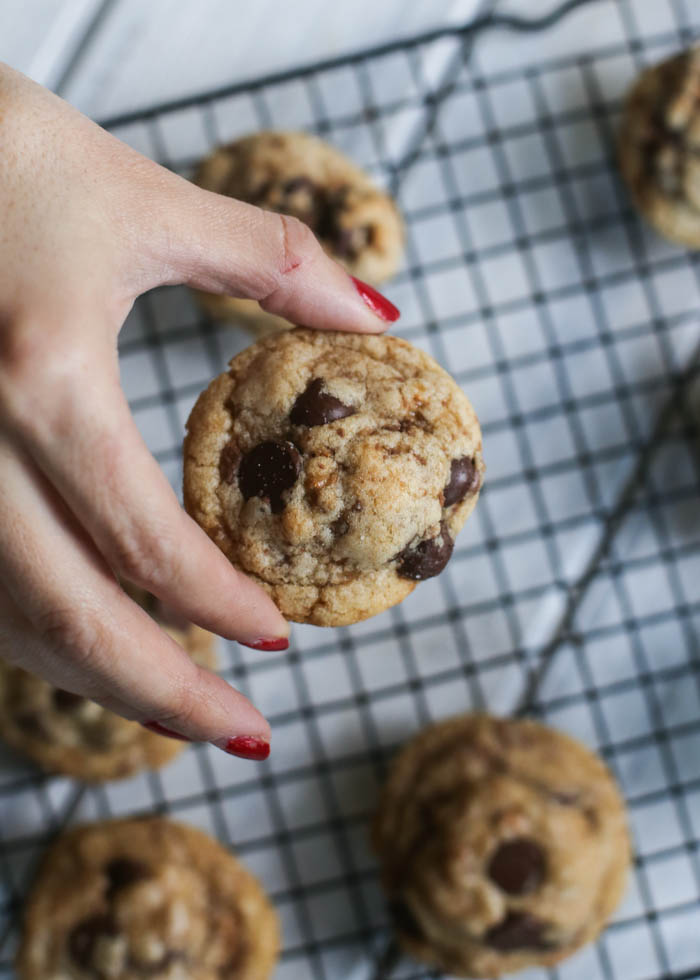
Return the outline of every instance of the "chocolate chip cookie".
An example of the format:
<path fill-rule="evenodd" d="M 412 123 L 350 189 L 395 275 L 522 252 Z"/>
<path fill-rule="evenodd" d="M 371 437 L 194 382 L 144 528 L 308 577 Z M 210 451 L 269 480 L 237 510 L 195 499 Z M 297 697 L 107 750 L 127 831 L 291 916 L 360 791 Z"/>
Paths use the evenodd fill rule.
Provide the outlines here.
<path fill-rule="evenodd" d="M 99 781 L 126 777 L 143 768 L 157 768 L 172 760 L 184 747 L 185 743 L 152 733 L 135 722 L 126 720 L 90 700 L 54 687 L 42 679 L 0 660 L 0 736 L 10 745 L 49 772 L 63 774 L 87 781 Z M 213 635 L 185 621 L 171 609 L 144 591 L 126 585 L 128 592 L 189 654 L 199 665 L 211 668 L 215 666 Z"/>
<path fill-rule="evenodd" d="M 400 261 L 403 245 L 403 225 L 395 204 L 369 177 L 342 153 L 324 141 L 304 133 L 268 131 L 251 135 L 218 149 L 201 163 L 194 181 L 203 188 L 254 204 L 264 209 L 294 216 L 310 227 L 326 251 L 353 275 L 376 285 L 395 273 Z M 287 320 L 262 311 L 256 301 L 197 292 L 198 298 L 213 317 L 227 319 L 241 319 L 256 327 L 289 328 Z"/>
<path fill-rule="evenodd" d="M 387 783 L 374 824 L 374 841 L 393 920 L 401 944 L 416 957 L 453 975 L 491 978 L 537 965 L 552 965 L 596 937 L 620 901 L 626 880 L 631 854 L 624 805 L 613 779 L 601 760 L 572 738 L 534 722 L 473 715 L 442 722 L 423 731 L 399 754 Z"/>
<path fill-rule="evenodd" d="M 620 132 L 619 147 L 620 168 L 638 208 L 659 232 L 674 241 L 692 248 L 700 248 L 700 105 L 700 46 L 676 55 L 644 71 L 633 86 L 627 98 Z"/>
<path fill-rule="evenodd" d="M 257 880 L 232 855 L 204 833 L 192 827 L 155 817 L 109 821 L 78 828 L 62 835 L 45 858 L 26 905 L 23 936 L 17 960 L 19 980 L 202 980 L 267 980 L 277 959 L 279 941 L 276 915 Z"/>
<path fill-rule="evenodd" d="M 199 398 L 191 414 L 185 444 L 184 498 L 186 508 L 232 562 L 266 589 L 286 616 L 297 621 L 330 626 L 352 623 L 378 613 L 406 597 L 419 581 L 440 573 L 451 556 L 455 538 L 477 501 L 484 469 L 479 423 L 470 403 L 451 377 L 428 355 L 396 337 L 323 332 L 299 329 L 269 336 L 241 352 Z"/>

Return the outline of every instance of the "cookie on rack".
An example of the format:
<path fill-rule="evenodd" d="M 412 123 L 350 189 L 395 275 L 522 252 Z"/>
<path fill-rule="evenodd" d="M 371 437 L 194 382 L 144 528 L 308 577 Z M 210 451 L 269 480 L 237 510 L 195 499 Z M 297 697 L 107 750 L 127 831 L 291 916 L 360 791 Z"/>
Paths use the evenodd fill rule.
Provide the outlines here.
<path fill-rule="evenodd" d="M 0 660 L 0 736 L 12 747 L 30 758 L 46 771 L 92 782 L 126 777 L 144 768 L 155 769 L 167 763 L 183 750 L 185 743 L 153 733 L 136 722 L 127 720 L 90 700 L 52 686 L 45 680 Z M 131 586 L 124 586 L 129 594 L 183 647 L 196 663 L 207 668 L 215 667 L 214 638 L 212 634 L 185 621 L 172 610 L 146 592 Z"/>
<path fill-rule="evenodd" d="M 619 139 L 619 156 L 621 172 L 629 187 L 636 205 L 647 219 L 660 233 L 673 241 L 691 248 L 700 248 L 700 98 L 700 47 L 695 47 L 678 54 L 644 71 L 633 86 L 626 99 Z"/>
<path fill-rule="evenodd" d="M 233 563 L 265 588 L 286 616 L 296 621 L 328 626 L 349 624 L 373 615 L 404 599 L 419 581 L 440 573 L 451 556 L 455 537 L 477 502 L 484 468 L 479 423 L 471 404 L 452 378 L 428 354 L 397 338 L 297 329 L 267 336 L 232 359 L 229 370 L 215 379 L 197 401 L 189 419 L 184 452 L 184 497 L 187 510 Z"/>
<path fill-rule="evenodd" d="M 246 137 L 219 148 L 199 165 L 194 180 L 202 188 L 242 200 L 267 210 L 293 215 L 312 229 L 326 251 L 353 275 L 376 285 L 393 275 L 398 268 L 403 248 L 403 224 L 395 204 L 364 172 L 342 153 L 328 143 L 302 132 L 263 131 Z M 291 325 L 282 318 L 266 312 L 253 300 L 197 292 L 198 299 L 214 318 L 241 320 L 257 328 L 287 328 Z"/>
<path fill-rule="evenodd" d="M 397 935 L 402 945 L 415 957 L 452 975 L 489 978 L 534 966 L 554 964 L 597 936 L 621 900 L 631 859 L 624 802 L 603 761 L 574 739 L 533 721 L 500 719 L 484 715 L 466 715 L 439 723 L 423 731 L 405 747 L 393 766 L 375 819 L 373 838 Z"/>
<path fill-rule="evenodd" d="M 180 980 L 265 980 L 272 974 L 279 948 L 277 917 L 259 882 L 225 849 L 200 830 L 159 817 L 108 821 L 80 827 L 63 834 L 46 855 L 26 904 L 23 934 L 17 960 L 19 980 L 86 980 L 90 978 Z"/>

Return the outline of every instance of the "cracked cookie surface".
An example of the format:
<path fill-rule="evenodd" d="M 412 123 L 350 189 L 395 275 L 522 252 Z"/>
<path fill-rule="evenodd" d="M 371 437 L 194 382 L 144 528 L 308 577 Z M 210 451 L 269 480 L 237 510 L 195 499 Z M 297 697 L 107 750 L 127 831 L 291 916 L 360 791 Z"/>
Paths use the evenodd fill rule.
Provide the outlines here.
<path fill-rule="evenodd" d="M 30 758 L 45 770 L 92 782 L 126 777 L 144 768 L 155 769 L 169 762 L 185 748 L 185 743 L 152 733 L 136 722 L 125 719 L 90 700 L 54 687 L 41 678 L 0 660 L 0 736 L 12 747 Z M 215 668 L 214 635 L 186 622 L 171 609 L 143 590 L 125 584 L 126 590 L 192 658 L 199 666 Z"/>
<path fill-rule="evenodd" d="M 451 377 L 428 355 L 397 337 L 333 333 L 298 328 L 260 340 L 233 359 L 228 372 L 216 378 L 198 400 L 189 419 L 185 450 L 184 498 L 186 508 L 234 564 L 264 587 L 289 619 L 321 625 L 349 624 L 373 615 L 404 599 L 420 580 L 439 573 L 450 558 L 455 538 L 477 501 L 484 469 L 478 420 L 467 398 Z"/>
<path fill-rule="evenodd" d="M 20 980 L 210 980 L 267 980 L 277 959 L 279 940 L 276 914 L 257 880 L 224 848 L 198 829 L 157 817 L 103 822 L 74 829 L 62 835 L 45 857 L 26 904 L 23 936 L 17 960 Z"/>
<path fill-rule="evenodd" d="M 700 248 L 700 97 L 700 48 L 696 47 L 676 55 L 648 69 L 641 74 L 627 96 L 619 137 L 620 168 L 637 206 L 652 225 L 667 238 L 691 248 Z"/>
<path fill-rule="evenodd" d="M 601 760 L 576 740 L 533 721 L 499 719 L 483 715 L 467 715 L 439 723 L 423 731 L 406 746 L 393 765 L 375 818 L 373 840 L 382 868 L 382 878 L 397 935 L 403 946 L 416 957 L 451 974 L 473 977 L 492 977 L 537 965 L 552 965 L 596 937 L 620 901 L 628 871 L 630 851 L 624 804 L 613 779 Z"/>
<path fill-rule="evenodd" d="M 326 251 L 353 275 L 376 285 L 393 275 L 398 268 L 403 248 L 403 224 L 395 204 L 360 168 L 333 146 L 304 132 L 263 131 L 243 138 L 219 148 L 199 165 L 194 180 L 202 188 L 238 199 L 265 209 L 294 216 L 310 227 Z M 197 296 L 211 315 L 218 318 L 241 317 L 260 327 L 289 328 L 286 320 L 263 311 L 255 301 L 197 292 Z"/>

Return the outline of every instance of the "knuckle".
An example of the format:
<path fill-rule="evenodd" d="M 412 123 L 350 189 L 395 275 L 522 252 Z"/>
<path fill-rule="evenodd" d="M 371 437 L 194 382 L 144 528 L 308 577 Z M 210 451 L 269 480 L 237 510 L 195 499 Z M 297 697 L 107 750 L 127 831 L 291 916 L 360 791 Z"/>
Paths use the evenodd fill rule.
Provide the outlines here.
<path fill-rule="evenodd" d="M 72 661 L 84 666 L 93 665 L 103 662 L 107 658 L 109 651 L 108 637 L 98 617 L 90 615 L 76 607 L 57 606 L 40 614 L 35 625 L 45 643 L 54 651 L 70 653 Z"/>
<path fill-rule="evenodd" d="M 310 260 L 320 248 L 318 241 L 308 225 L 296 218 L 286 215 L 279 215 L 282 228 L 282 248 L 281 271 L 284 276 L 297 267 L 302 263 Z"/>
<path fill-rule="evenodd" d="M 111 562 L 118 574 L 139 586 L 152 588 L 160 584 L 166 577 L 170 581 L 177 577 L 180 560 L 177 552 L 166 535 L 156 531 L 133 527 L 122 531 L 117 536 L 112 546 Z"/>
<path fill-rule="evenodd" d="M 35 373 L 37 363 L 42 363 L 44 354 L 41 349 L 41 339 L 37 332 L 13 321 L 4 321 L 0 318 L 0 407 L 3 418 L 11 423 L 20 422 L 23 417 L 30 415 L 28 404 L 34 384 L 29 384 L 33 364 Z"/>
<path fill-rule="evenodd" d="M 299 271 L 300 267 L 307 266 L 323 255 L 322 249 L 312 230 L 297 218 L 288 215 L 266 212 L 265 220 L 271 222 L 271 230 L 275 233 L 270 237 L 275 244 L 270 281 L 263 296 L 259 300 L 264 309 L 274 312 L 278 306 L 283 305 L 295 281 L 291 274 Z"/>
<path fill-rule="evenodd" d="M 66 334 L 60 327 L 48 331 L 43 323 L 31 320 L 4 320 L 0 313 L 0 417 L 6 426 L 26 437 L 32 437 L 43 431 L 50 413 L 46 412 L 47 396 L 51 399 L 51 418 L 59 417 L 71 406 L 75 404 L 76 391 L 73 379 L 84 370 L 90 355 L 81 345 L 66 343 Z"/>
<path fill-rule="evenodd" d="M 263 220 L 269 224 L 268 239 L 274 242 L 275 251 L 273 266 L 278 286 L 283 278 L 302 264 L 308 262 L 320 248 L 318 241 L 309 227 L 297 218 L 292 216 L 273 212 L 263 212 Z"/>

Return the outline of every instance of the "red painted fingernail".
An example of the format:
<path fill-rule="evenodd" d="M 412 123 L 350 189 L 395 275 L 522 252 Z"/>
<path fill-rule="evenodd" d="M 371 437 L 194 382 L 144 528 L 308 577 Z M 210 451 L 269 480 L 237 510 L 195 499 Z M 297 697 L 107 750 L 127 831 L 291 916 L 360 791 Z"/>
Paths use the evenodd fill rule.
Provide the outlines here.
<path fill-rule="evenodd" d="M 264 739 L 259 737 L 242 735 L 240 736 L 232 737 L 215 744 L 229 754 L 242 758 L 255 761 L 261 761 L 267 759 L 270 753 L 270 743 Z"/>
<path fill-rule="evenodd" d="M 358 292 L 369 309 L 384 321 L 395 322 L 400 316 L 400 310 L 384 296 L 370 285 L 357 278 L 350 276 Z"/>
<path fill-rule="evenodd" d="M 261 638 L 250 642 L 238 641 L 243 645 L 250 648 L 263 651 L 279 651 L 286 650 L 289 646 L 289 639 L 284 637 L 277 638 Z"/>
<path fill-rule="evenodd" d="M 164 726 L 156 721 L 146 721 L 141 722 L 142 726 L 155 733 L 163 736 L 187 742 L 191 741 L 188 737 L 174 731 Z"/>

